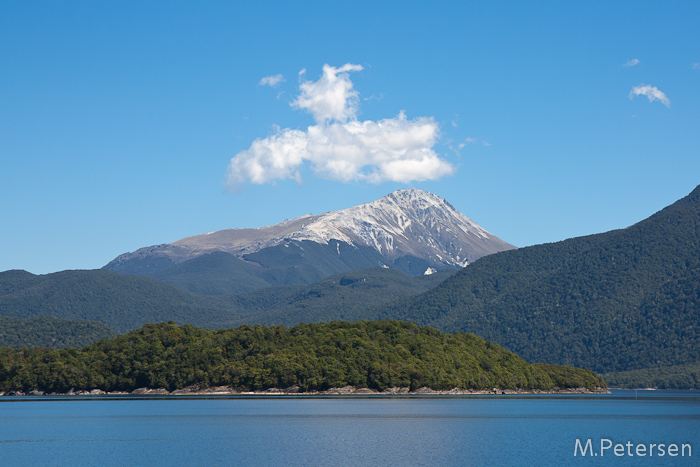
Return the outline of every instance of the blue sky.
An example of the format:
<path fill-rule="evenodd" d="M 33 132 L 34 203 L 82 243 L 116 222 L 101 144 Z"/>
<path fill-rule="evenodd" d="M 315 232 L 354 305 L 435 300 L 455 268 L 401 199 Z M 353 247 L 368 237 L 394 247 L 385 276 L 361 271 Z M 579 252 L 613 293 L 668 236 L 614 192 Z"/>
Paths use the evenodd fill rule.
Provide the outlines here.
<path fill-rule="evenodd" d="M 694 2 L 197 2 L 25 2 L 0 0 L 0 270 L 23 269 L 39 274 L 68 269 L 98 269 L 119 254 L 209 231 L 273 224 L 299 215 L 340 209 L 375 200 L 398 188 L 415 187 L 437 193 L 493 234 L 520 247 L 626 227 L 686 195 L 700 183 L 700 3 Z"/>

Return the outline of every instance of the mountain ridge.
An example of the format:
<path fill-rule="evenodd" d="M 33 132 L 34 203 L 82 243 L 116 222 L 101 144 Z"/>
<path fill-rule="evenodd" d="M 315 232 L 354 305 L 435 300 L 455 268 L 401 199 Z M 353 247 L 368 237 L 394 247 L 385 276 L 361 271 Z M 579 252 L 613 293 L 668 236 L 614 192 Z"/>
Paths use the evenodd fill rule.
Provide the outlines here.
<path fill-rule="evenodd" d="M 374 267 L 396 268 L 411 274 L 418 274 L 435 269 L 463 267 L 482 256 L 496 252 L 516 248 L 482 228 L 442 198 L 427 191 L 412 188 L 395 191 L 375 201 L 336 211 L 315 215 L 310 214 L 269 226 L 256 228 L 228 229 L 187 237 L 168 244 L 154 245 L 120 255 L 103 267 L 117 272 L 156 276 L 164 270 L 202 255 L 218 251 L 229 253 L 245 262 L 265 268 L 279 267 L 278 262 L 264 263 L 256 260 L 266 249 L 293 246 L 302 249 L 305 242 L 312 242 L 326 247 L 323 262 L 348 263 L 342 258 L 349 254 L 363 257 L 364 261 L 350 260 L 358 265 L 337 264 L 323 274 L 328 275 L 355 269 Z M 312 281 L 320 279 L 319 274 L 311 274 Z M 303 259 L 306 266 L 316 266 Z M 329 258 L 335 253 L 336 259 Z"/>
<path fill-rule="evenodd" d="M 36 332 L 40 328 L 35 325 L 30 329 L 28 321 L 53 317 L 72 322 L 62 324 L 65 331 L 68 324 L 84 325 L 91 321 L 97 321 L 119 332 L 126 332 L 150 322 L 174 321 L 213 329 L 255 322 L 282 324 L 290 321 L 289 314 L 310 319 L 327 307 L 342 308 L 349 317 L 358 314 L 373 303 L 384 302 L 427 290 L 456 271 L 447 269 L 428 276 L 409 276 L 401 271 L 383 268 L 365 270 L 352 271 L 328 277 L 308 285 L 290 285 L 260 288 L 243 293 L 228 295 L 190 292 L 151 277 L 116 273 L 108 270 L 70 270 L 38 276 L 19 270 L 0 272 L 0 322 L 5 317 L 23 322 L 13 321 L 13 327 Z M 38 342 L 35 336 L 19 336 L 10 345 L 20 342 Z M 226 284 L 208 283 L 206 275 L 200 286 L 228 288 Z M 56 328 L 55 321 L 43 322 Z"/>
<path fill-rule="evenodd" d="M 531 361 L 543 361 L 580 366 L 603 372 L 609 372 L 700 362 L 700 185 L 687 196 L 647 218 L 624 229 L 507 251 L 481 258 L 428 292 L 373 311 L 363 318 L 375 319 L 389 316 L 435 327 L 444 332 L 471 332 L 504 346 Z"/>

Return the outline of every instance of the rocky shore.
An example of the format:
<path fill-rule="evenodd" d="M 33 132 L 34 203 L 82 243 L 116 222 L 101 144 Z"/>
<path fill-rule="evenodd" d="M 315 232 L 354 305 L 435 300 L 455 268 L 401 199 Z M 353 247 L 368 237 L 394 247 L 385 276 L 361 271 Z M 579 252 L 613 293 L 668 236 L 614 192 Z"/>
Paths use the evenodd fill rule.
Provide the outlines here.
<path fill-rule="evenodd" d="M 400 387 L 388 388 L 383 391 L 378 391 L 366 388 L 357 388 L 350 386 L 329 389 L 325 391 L 301 391 L 301 387 L 293 386 L 285 389 L 273 388 L 262 391 L 242 391 L 226 386 L 203 388 L 196 385 L 171 391 L 163 388 L 139 388 L 132 391 L 119 391 L 107 392 L 99 389 L 71 391 L 64 393 L 48 393 L 38 390 L 28 392 L 18 391 L 0 392 L 0 396 L 141 396 L 218 396 L 241 395 L 297 395 L 308 396 L 319 395 L 323 396 L 330 395 L 344 396 L 349 395 L 538 395 L 561 394 L 610 394 L 609 390 L 605 388 L 597 388 L 591 391 L 585 387 L 547 390 L 519 390 L 494 388 L 490 390 L 468 390 L 456 388 L 449 390 L 435 390 L 427 387 L 423 387 L 412 391 L 407 387 Z"/>

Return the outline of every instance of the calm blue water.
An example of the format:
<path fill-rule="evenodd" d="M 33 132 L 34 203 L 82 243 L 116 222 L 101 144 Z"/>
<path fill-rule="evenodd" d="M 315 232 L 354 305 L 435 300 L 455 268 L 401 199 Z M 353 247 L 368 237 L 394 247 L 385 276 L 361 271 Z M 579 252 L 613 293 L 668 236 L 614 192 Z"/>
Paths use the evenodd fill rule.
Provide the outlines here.
<path fill-rule="evenodd" d="M 497 396 L 477 397 L 320 397 L 136 398 L 45 398 L 0 398 L 0 464 L 11 466 L 194 466 L 241 465 L 250 466 L 303 465 L 317 466 L 422 465 L 428 466 L 501 465 L 528 466 L 593 465 L 700 465 L 700 392 L 640 391 L 615 391 L 613 395 L 588 397 Z M 600 451 L 601 439 L 610 439 L 612 443 L 657 444 L 691 444 L 692 456 L 660 457 L 657 449 L 652 457 L 616 457 L 612 448 L 598 456 L 574 457 L 576 438 L 585 443 L 590 437 L 594 451 Z"/>

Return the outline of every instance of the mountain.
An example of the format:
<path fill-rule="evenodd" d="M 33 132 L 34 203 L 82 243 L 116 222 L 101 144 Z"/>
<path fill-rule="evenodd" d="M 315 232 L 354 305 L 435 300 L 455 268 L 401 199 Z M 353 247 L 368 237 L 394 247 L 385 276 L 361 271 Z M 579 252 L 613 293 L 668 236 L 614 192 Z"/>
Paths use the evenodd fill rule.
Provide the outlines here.
<path fill-rule="evenodd" d="M 458 211 L 443 198 L 423 190 L 407 189 L 396 191 L 376 201 L 346 209 L 318 215 L 307 215 L 267 227 L 223 230 L 186 238 L 172 243 L 142 248 L 134 252 L 122 254 L 104 267 L 116 272 L 152 276 L 187 290 L 213 294 L 229 294 L 274 285 L 308 284 L 333 274 L 375 267 L 395 268 L 413 276 L 447 268 L 461 268 L 484 255 L 515 248 L 488 232 Z M 216 278 L 213 286 L 201 279 L 202 274 Z"/>
<path fill-rule="evenodd" d="M 174 321 L 213 329 L 249 323 L 296 324 L 302 321 L 329 321 L 329 310 L 335 310 L 334 317 L 350 319 L 364 314 L 369 307 L 426 291 L 457 271 L 448 269 L 433 274 L 413 277 L 396 270 L 376 268 L 339 274 L 308 285 L 267 287 L 240 294 L 215 296 L 183 291 L 153 278 L 117 273 L 105 270 L 67 271 L 38 276 L 24 271 L 8 271 L 0 273 L 0 315 L 10 317 L 0 323 L 7 326 L 0 336 L 10 346 L 34 344 L 55 347 L 64 346 L 62 342 L 88 343 L 110 336 L 87 321 L 98 321 L 119 332 L 126 332 L 150 322 Z M 55 318 L 72 321 L 58 323 Z M 221 252 L 213 254 L 231 255 Z"/>
<path fill-rule="evenodd" d="M 390 317 L 432 326 L 444 332 L 470 332 L 499 344 L 531 361 L 539 361 L 584 367 L 600 372 L 614 372 L 700 363 L 700 186 L 686 197 L 646 219 L 625 229 L 494 254 L 480 259 L 424 294 L 373 310 L 362 317 L 372 319 Z"/>

